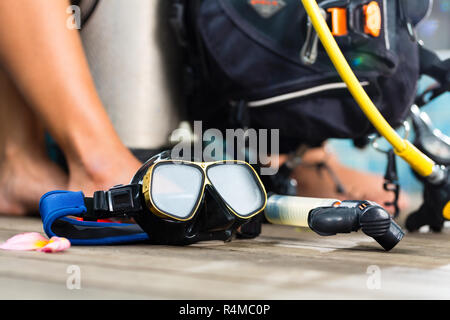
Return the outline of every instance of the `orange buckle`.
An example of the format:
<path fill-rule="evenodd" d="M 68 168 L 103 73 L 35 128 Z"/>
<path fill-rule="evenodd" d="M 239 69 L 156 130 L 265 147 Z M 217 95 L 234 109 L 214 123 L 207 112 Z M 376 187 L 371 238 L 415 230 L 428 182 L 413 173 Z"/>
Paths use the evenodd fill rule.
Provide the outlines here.
<path fill-rule="evenodd" d="M 346 8 L 340 8 L 334 7 L 336 8 L 328 8 L 327 11 L 331 13 L 331 20 L 332 32 L 333 36 L 344 36 L 348 34 L 347 23 L 347 12 Z"/>
<path fill-rule="evenodd" d="M 363 6 L 363 9 L 365 17 L 365 21 L 364 32 L 377 38 L 380 34 L 382 21 L 381 15 L 381 11 L 379 5 L 376 1 L 372 1 L 368 4 Z"/>

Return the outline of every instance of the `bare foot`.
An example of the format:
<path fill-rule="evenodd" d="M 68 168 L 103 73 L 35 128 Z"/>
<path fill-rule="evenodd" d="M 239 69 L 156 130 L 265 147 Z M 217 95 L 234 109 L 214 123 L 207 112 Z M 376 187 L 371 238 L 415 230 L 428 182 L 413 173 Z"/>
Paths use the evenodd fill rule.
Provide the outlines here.
<path fill-rule="evenodd" d="M 390 213 L 394 213 L 394 209 L 392 206 L 386 207 L 384 202 L 391 202 L 394 198 L 393 192 L 388 192 L 383 189 L 384 178 L 382 176 L 353 169 L 342 165 L 335 156 L 331 154 L 325 157 L 322 148 L 314 151 L 308 151 L 305 155 L 304 160 L 308 163 L 316 163 L 326 158 L 326 164 L 332 170 L 344 187 L 344 193 L 339 193 L 336 184 L 328 170 L 324 169 L 317 169 L 317 167 L 308 165 L 300 165 L 294 171 L 293 175 L 296 179 L 298 183 L 298 194 L 301 196 L 311 197 L 332 198 L 343 200 L 368 200 L 373 201 L 385 207 Z M 400 211 L 408 206 L 408 198 L 404 193 L 400 193 L 399 202 Z"/>
<path fill-rule="evenodd" d="M 43 155 L 31 152 L 27 149 L 28 154 L 21 151 L 7 151 L 4 159 L 0 164 L 0 214 L 17 215 L 24 215 L 38 212 L 39 201 L 42 195 L 49 191 L 65 189 L 67 186 L 67 177 L 62 170 Z"/>
<path fill-rule="evenodd" d="M 69 161 L 69 169 L 70 173 L 69 184 L 69 190 L 74 191 L 82 191 L 87 196 L 91 196 L 95 191 L 102 190 L 107 190 L 112 187 L 119 184 L 128 184 L 133 176 L 142 164 L 125 148 L 117 149 L 114 154 L 108 155 L 105 154 L 99 157 L 93 155 L 83 162 L 73 160 Z"/>

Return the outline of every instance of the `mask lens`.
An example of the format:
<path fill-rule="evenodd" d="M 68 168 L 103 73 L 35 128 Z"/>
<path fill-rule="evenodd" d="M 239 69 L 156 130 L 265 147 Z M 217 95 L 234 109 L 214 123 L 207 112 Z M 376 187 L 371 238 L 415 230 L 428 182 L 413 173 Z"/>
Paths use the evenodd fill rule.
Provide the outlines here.
<path fill-rule="evenodd" d="M 224 163 L 211 166 L 207 169 L 207 175 L 210 181 L 216 190 L 227 204 L 239 215 L 243 217 L 248 217 L 257 211 L 261 210 L 265 202 L 265 194 L 252 169 L 247 164 L 231 163 Z"/>
<path fill-rule="evenodd" d="M 183 164 L 163 163 L 155 166 L 152 176 L 151 191 L 152 201 L 157 208 L 172 217 L 182 219 L 186 219 L 192 216 L 193 212 L 201 194 L 201 190 L 203 185 L 203 172 L 198 168 L 194 166 Z"/>

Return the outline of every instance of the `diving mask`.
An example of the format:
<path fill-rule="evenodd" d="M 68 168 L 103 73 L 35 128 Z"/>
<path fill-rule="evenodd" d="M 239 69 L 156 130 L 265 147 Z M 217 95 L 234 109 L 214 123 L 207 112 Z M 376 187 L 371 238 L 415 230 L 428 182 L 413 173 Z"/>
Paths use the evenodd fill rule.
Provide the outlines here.
<path fill-rule="evenodd" d="M 48 193 L 41 198 L 40 208 L 45 230 L 49 236 L 54 235 L 65 236 L 75 244 L 110 243 L 146 240 L 159 244 L 189 244 L 205 240 L 230 240 L 234 232 L 256 215 L 264 210 L 267 200 L 266 192 L 260 179 L 252 167 L 244 161 L 230 160 L 211 162 L 195 162 L 180 160 L 171 160 L 169 152 L 164 152 L 148 160 L 137 172 L 129 184 L 114 187 L 107 191 L 97 191 L 92 198 L 85 198 L 81 192 L 56 191 Z M 106 223 L 97 222 L 111 217 L 124 217 L 133 218 L 138 224 Z"/>

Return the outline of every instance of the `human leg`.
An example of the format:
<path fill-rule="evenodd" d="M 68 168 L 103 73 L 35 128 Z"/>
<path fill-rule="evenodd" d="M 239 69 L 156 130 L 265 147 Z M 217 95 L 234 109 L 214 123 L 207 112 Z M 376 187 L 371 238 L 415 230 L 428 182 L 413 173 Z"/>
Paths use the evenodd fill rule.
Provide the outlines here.
<path fill-rule="evenodd" d="M 98 189 L 107 188 L 120 183 L 127 183 L 140 164 L 121 142 L 98 96 L 87 64 L 79 35 L 77 30 L 71 30 L 66 27 L 68 1 L 24 0 L 0 2 L 0 16 L 3 26 L 0 32 L 0 59 L 29 106 L 40 119 L 66 155 L 69 171 L 68 189 L 73 190 L 83 190 L 87 195 Z"/>
<path fill-rule="evenodd" d="M 38 201 L 41 195 L 50 190 L 63 189 L 67 186 L 68 177 L 60 168 L 47 157 L 45 150 L 44 130 L 42 124 L 33 112 L 25 103 L 4 71 L 0 69 L 0 214 L 6 214 L 21 215 L 32 212 L 37 212 Z"/>

